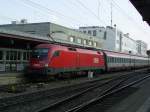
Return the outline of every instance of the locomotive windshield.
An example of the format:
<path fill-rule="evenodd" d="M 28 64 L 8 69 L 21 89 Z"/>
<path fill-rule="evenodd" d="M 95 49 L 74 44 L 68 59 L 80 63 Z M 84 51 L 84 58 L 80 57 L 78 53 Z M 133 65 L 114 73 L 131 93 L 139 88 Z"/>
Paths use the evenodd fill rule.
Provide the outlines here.
<path fill-rule="evenodd" d="M 42 59 L 47 57 L 48 55 L 48 53 L 49 49 L 47 48 L 37 48 L 33 50 L 32 54 L 32 58 L 37 58 Z"/>

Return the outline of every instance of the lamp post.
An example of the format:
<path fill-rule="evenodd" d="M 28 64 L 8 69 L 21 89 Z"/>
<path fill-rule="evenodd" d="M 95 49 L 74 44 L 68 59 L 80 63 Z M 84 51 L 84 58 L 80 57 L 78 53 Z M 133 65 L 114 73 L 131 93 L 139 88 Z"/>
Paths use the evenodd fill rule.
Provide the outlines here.
<path fill-rule="evenodd" d="M 131 68 L 131 51 L 129 51 L 130 59 L 129 67 L 130 66 Z"/>
<path fill-rule="evenodd" d="M 14 40 L 12 38 L 10 41 L 10 50 L 9 57 L 10 63 L 9 61 L 10 67 L 10 71 L 13 71 L 13 63 L 14 57 L 13 50 Z"/>

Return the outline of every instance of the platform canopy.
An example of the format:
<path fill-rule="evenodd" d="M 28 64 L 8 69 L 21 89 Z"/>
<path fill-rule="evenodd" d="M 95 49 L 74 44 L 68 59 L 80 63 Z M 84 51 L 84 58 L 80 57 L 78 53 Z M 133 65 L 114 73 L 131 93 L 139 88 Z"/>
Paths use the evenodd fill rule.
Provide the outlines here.
<path fill-rule="evenodd" d="M 150 0 L 130 0 L 131 2 L 139 12 L 142 16 L 144 21 L 148 21 L 147 22 L 150 26 L 150 12 L 149 14 L 150 8 Z"/>

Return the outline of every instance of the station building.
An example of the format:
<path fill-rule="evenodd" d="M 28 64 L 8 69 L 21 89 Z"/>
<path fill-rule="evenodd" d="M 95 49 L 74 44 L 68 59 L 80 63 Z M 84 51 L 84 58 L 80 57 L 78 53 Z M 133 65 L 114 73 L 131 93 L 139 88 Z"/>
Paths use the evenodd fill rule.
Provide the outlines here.
<path fill-rule="evenodd" d="M 66 28 L 66 27 L 55 24 L 49 22 L 39 23 L 19 23 L 19 24 L 15 22 L 16 23 L 10 24 L 0 25 L 0 69 L 0 73 L 13 72 L 22 72 L 27 65 L 28 65 L 28 61 L 30 57 L 32 49 L 37 45 L 42 43 L 57 42 L 73 44 L 83 46 L 89 47 L 102 48 L 102 43 L 103 43 L 101 39 L 97 38 L 94 36 L 88 35 L 72 29 Z"/>
<path fill-rule="evenodd" d="M 126 34 L 125 34 L 115 26 L 113 27 L 109 26 L 105 27 L 93 26 L 90 26 L 86 27 L 81 27 L 80 26 L 79 31 L 84 33 L 87 34 L 94 36 L 103 40 L 103 49 L 114 51 L 128 53 L 136 54 L 141 55 L 146 55 L 147 45 L 145 42 L 141 41 L 137 41 L 131 38 L 130 37 L 128 33 Z"/>
<path fill-rule="evenodd" d="M 100 48 L 102 47 L 102 39 L 97 38 L 94 36 L 88 35 L 80 32 L 73 29 L 68 28 L 63 26 L 48 22 L 36 23 L 25 23 L 17 24 L 13 22 L 14 23 L 10 24 L 0 25 L 0 29 L 1 28 L 9 30 L 13 30 L 22 32 L 39 36 L 48 37 L 54 41 L 68 43 L 84 46 L 86 46 Z"/>
<path fill-rule="evenodd" d="M 144 41 L 140 40 L 135 41 L 137 42 L 137 48 L 138 54 L 142 54 L 140 55 L 144 54 L 142 55 L 148 55 L 146 54 L 148 46 L 147 45 Z"/>

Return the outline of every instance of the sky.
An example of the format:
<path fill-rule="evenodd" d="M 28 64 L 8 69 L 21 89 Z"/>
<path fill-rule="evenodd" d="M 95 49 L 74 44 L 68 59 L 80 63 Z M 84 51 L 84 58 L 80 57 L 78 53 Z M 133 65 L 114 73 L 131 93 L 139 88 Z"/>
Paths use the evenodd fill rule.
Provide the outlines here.
<path fill-rule="evenodd" d="M 150 31 L 150 27 L 147 23 L 143 21 L 141 16 L 138 12 L 130 2 L 129 0 L 1 0 L 0 3 L 0 24 L 10 24 L 12 20 L 13 21 L 15 20 L 19 21 L 22 19 L 27 19 L 29 23 L 42 22 L 51 22 L 65 26 L 71 28 L 77 28 L 81 26 L 110 26 L 111 24 L 110 19 L 111 21 L 111 5 L 112 7 L 112 15 L 113 25 L 116 24 L 117 28 L 123 32 L 124 33 L 129 33 L 131 38 L 135 40 L 142 40 L 146 42 L 148 44 L 150 44 Z"/>

